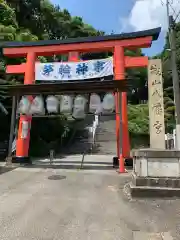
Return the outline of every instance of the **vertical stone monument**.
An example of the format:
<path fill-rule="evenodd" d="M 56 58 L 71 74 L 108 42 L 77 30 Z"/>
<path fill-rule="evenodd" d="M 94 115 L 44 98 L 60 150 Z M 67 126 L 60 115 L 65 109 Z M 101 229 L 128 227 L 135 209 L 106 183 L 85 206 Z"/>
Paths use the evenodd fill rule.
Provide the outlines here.
<path fill-rule="evenodd" d="M 132 178 L 131 182 L 125 185 L 124 189 L 125 193 L 133 197 L 171 197 L 176 196 L 180 197 L 180 151 L 173 150 L 169 150 L 165 149 L 165 137 L 164 114 L 163 91 L 162 69 L 161 64 L 161 59 L 152 59 L 154 60 L 149 60 L 148 71 L 149 104 L 149 122 L 150 144 L 150 149 L 138 149 L 132 151 L 133 161 L 133 169 Z"/>
<path fill-rule="evenodd" d="M 164 112 L 163 91 L 162 70 L 162 65 L 160 59 L 155 59 L 153 60 L 149 60 L 148 71 L 148 93 L 149 115 L 149 122 L 150 142 L 150 148 L 157 149 L 165 149 L 165 133 L 164 116 Z"/>

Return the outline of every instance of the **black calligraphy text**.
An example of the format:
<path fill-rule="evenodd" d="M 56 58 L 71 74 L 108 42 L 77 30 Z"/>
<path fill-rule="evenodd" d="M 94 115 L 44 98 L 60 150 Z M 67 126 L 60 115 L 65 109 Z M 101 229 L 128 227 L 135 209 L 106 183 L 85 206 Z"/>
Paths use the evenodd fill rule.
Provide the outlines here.
<path fill-rule="evenodd" d="M 156 132 L 156 134 L 160 134 L 162 131 L 162 123 L 161 125 L 160 121 L 156 121 L 156 123 L 152 126 L 155 128 Z"/>

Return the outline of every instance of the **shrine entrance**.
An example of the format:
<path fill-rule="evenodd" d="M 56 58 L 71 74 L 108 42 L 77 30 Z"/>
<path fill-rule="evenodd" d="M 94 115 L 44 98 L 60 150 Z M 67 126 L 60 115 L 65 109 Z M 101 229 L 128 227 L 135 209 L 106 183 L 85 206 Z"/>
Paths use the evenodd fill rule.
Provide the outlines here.
<path fill-rule="evenodd" d="M 37 79 L 35 75 L 37 56 L 49 56 L 55 54 L 68 54 L 69 58 L 69 62 L 75 62 L 80 61 L 79 57 L 81 53 L 104 51 L 105 52 L 113 52 L 113 63 L 112 70 L 115 82 L 125 81 L 125 72 L 126 68 L 137 67 L 147 67 L 148 63 L 148 57 L 129 57 L 124 54 L 126 49 L 146 48 L 151 46 L 153 40 L 157 40 L 160 32 L 160 28 L 137 32 L 105 36 L 91 37 L 71 39 L 61 40 L 42 41 L 32 42 L 10 42 L 4 43 L 3 50 L 4 55 L 8 57 L 26 57 L 26 63 L 18 65 L 10 65 L 6 67 L 6 73 L 17 74 L 24 74 L 24 86 L 10 87 L 12 92 L 16 90 L 16 95 L 29 95 L 28 100 L 32 102 L 33 98 L 32 95 L 42 93 L 44 94 L 43 90 L 38 89 L 41 87 L 47 90 L 48 84 L 34 84 Z M 130 147 L 128 130 L 127 107 L 127 95 L 125 90 L 121 90 L 123 93 L 119 93 L 121 88 L 116 86 L 117 91 L 114 90 L 114 86 L 111 81 L 106 89 L 107 94 L 112 88 L 115 93 L 115 108 L 116 130 L 116 156 L 120 163 L 120 172 L 124 172 L 124 159 L 130 157 Z M 30 131 L 32 118 L 32 114 L 28 113 L 20 116 L 18 134 L 16 144 L 16 160 L 22 162 L 29 161 L 29 153 Z M 103 84 L 108 83 L 105 81 L 95 81 L 87 85 L 78 82 L 74 84 L 72 82 L 59 84 L 61 87 L 61 93 L 71 93 L 76 91 L 71 87 L 81 86 L 81 94 L 83 89 L 83 94 L 91 89 L 91 93 L 102 92 Z M 79 65 L 81 69 L 80 72 L 85 76 L 86 71 L 83 69 L 87 68 L 83 62 Z M 108 99 L 112 99 L 112 93 L 102 101 L 102 105 Z M 50 80 L 54 81 L 58 81 L 62 79 L 54 79 L 52 74 Z M 108 122 L 105 116 L 101 120 L 103 123 Z M 62 90 L 66 85 L 64 84 L 70 84 L 66 90 Z M 111 126 L 104 125 L 104 127 L 110 130 Z M 24 138 L 23 136 L 24 128 L 26 133 Z M 58 91 L 51 91 L 47 93 L 54 93 Z M 92 80 L 94 76 L 88 77 Z M 59 69 L 60 73 L 62 73 L 62 69 Z M 81 98 L 81 102 L 86 100 Z M 76 113 L 77 118 L 80 113 Z M 120 122 L 122 127 L 120 132 Z M 52 64 L 48 65 L 52 68 Z M 21 92 L 17 91 L 21 88 Z M 76 78 L 71 80 L 78 80 Z M 106 102 L 104 106 L 108 105 Z M 85 85 L 87 89 L 84 89 Z M 79 69 L 76 73 L 78 74 Z"/>
<path fill-rule="evenodd" d="M 42 120 L 46 118 L 60 119 L 64 118 L 67 124 L 72 127 L 74 131 L 72 133 L 73 137 L 71 142 L 65 145 L 65 148 L 60 148 L 60 154 L 59 156 L 55 149 L 55 142 L 49 142 L 50 147 L 48 151 L 50 154 L 50 158 L 53 158 L 53 163 L 56 163 L 55 159 L 61 159 L 60 167 L 63 167 L 62 161 L 65 162 L 60 158 L 67 158 L 64 156 L 81 155 L 78 157 L 80 166 L 83 168 L 86 163 L 85 159 L 87 155 L 109 155 L 108 162 L 103 160 L 101 165 L 105 164 L 112 168 L 112 159 L 116 153 L 116 138 L 114 138 L 115 128 L 115 105 L 114 96 L 123 92 L 127 91 L 128 85 L 127 86 L 128 80 L 106 80 L 102 82 L 93 80 L 94 81 L 79 81 L 68 83 L 54 83 L 31 85 L 8 86 L 9 94 L 13 96 L 13 98 L 20 99 L 18 109 L 18 113 L 24 116 L 30 114 L 34 120 L 41 118 Z M 28 134 L 27 124 L 22 121 L 22 129 L 21 138 L 26 138 Z M 113 123 L 109 129 L 102 129 L 101 125 L 112 120 Z M 121 119 L 120 111 L 122 113 L 121 104 L 118 105 L 119 109 L 118 114 Z M 122 153 L 122 131 L 120 131 L 121 151 Z M 112 144 L 110 152 L 109 150 L 108 144 Z M 110 138 L 110 132 L 112 134 L 113 142 Z M 33 98 L 32 102 L 28 99 Z M 91 157 L 91 165 L 93 161 Z M 108 131 L 108 134 L 104 131 Z"/>

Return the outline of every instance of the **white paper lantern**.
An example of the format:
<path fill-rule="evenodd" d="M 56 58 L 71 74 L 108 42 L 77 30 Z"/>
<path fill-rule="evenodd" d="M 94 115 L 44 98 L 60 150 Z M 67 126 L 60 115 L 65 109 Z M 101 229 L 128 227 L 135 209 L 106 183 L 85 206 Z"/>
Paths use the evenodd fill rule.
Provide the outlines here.
<path fill-rule="evenodd" d="M 60 112 L 64 114 L 71 114 L 72 112 L 73 104 L 73 100 L 72 96 L 64 95 L 61 97 L 60 104 Z"/>
<path fill-rule="evenodd" d="M 33 100 L 31 104 L 30 110 L 30 114 L 44 114 L 45 112 L 44 105 L 44 101 L 42 97 L 40 96 L 36 96 Z"/>
<path fill-rule="evenodd" d="M 87 105 L 87 100 L 84 96 L 80 95 L 79 95 L 75 97 L 74 102 L 73 112 L 72 116 L 76 119 L 84 119 L 86 115 L 85 113 L 86 103 Z"/>
<path fill-rule="evenodd" d="M 30 106 L 31 106 L 31 102 L 29 100 L 27 96 L 23 96 L 20 101 L 19 103 L 18 112 L 22 114 L 29 114 Z"/>
<path fill-rule="evenodd" d="M 112 113 L 115 109 L 115 98 L 113 94 L 112 93 L 108 93 L 104 96 L 102 104 L 102 109 L 103 113 Z"/>
<path fill-rule="evenodd" d="M 89 112 L 94 113 L 100 112 L 99 111 L 101 108 L 101 101 L 100 96 L 94 93 L 93 94 L 92 93 L 90 97 L 89 108 Z"/>
<path fill-rule="evenodd" d="M 53 96 L 48 96 L 46 100 L 46 105 L 48 113 L 58 113 L 59 105 L 59 101 L 57 97 Z"/>

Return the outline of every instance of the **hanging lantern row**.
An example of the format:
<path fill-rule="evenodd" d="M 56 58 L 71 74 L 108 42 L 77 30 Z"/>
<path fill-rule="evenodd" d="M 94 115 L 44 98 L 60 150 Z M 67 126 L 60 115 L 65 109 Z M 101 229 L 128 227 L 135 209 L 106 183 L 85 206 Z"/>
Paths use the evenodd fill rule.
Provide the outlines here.
<path fill-rule="evenodd" d="M 72 114 L 73 117 L 79 119 L 85 118 L 87 112 L 87 108 L 89 113 L 110 113 L 114 112 L 115 108 L 115 101 L 114 96 L 112 93 L 108 93 L 103 97 L 102 102 L 100 96 L 97 94 L 93 93 L 90 95 L 90 99 L 87 95 L 79 95 L 75 96 L 69 95 L 53 96 L 49 96 L 45 99 L 41 96 L 37 96 L 31 100 L 29 96 L 23 96 L 19 102 L 18 113 L 28 115 L 44 115 L 46 111 L 50 114 L 55 114 L 59 113 L 67 115 Z"/>

